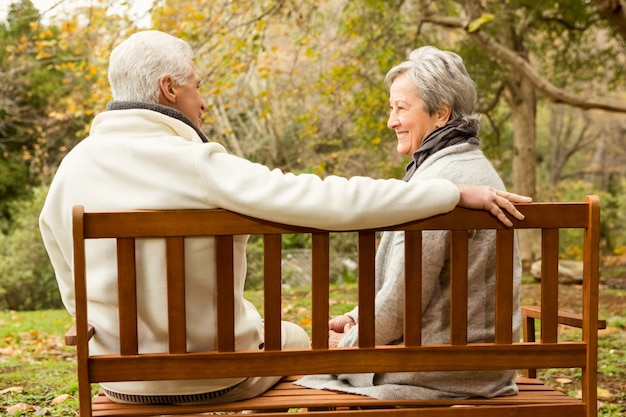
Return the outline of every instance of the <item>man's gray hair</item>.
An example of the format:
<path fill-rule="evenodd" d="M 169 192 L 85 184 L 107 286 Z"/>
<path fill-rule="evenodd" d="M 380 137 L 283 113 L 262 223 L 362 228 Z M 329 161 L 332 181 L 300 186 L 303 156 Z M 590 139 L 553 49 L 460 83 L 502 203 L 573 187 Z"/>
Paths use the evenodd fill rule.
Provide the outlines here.
<path fill-rule="evenodd" d="M 193 73 L 193 52 L 188 43 L 183 40 L 159 31 L 152 30 L 139 32 L 134 34 L 124 41 L 113 50 L 110 57 L 108 77 L 114 101 L 131 101 L 158 104 L 159 94 L 159 80 L 162 75 L 169 75 L 179 84 L 184 85 Z"/>
<path fill-rule="evenodd" d="M 398 76 L 405 73 L 415 86 L 418 94 L 425 103 L 425 111 L 432 115 L 443 105 L 447 103 L 451 108 L 450 121 L 461 119 L 472 125 L 478 125 L 480 115 L 476 113 L 477 97 L 476 85 L 469 75 L 461 57 L 453 52 L 440 50 L 433 46 L 425 46 L 414 50 L 409 55 L 408 60 L 392 68 L 386 75 L 385 84 L 388 89 Z"/>

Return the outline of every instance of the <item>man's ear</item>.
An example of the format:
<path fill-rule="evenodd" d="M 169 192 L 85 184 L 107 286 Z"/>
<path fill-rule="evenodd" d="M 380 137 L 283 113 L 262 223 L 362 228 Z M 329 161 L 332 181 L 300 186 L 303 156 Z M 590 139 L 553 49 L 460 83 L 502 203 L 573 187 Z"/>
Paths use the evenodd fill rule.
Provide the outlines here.
<path fill-rule="evenodd" d="M 167 104 L 176 102 L 176 94 L 174 86 L 174 81 L 171 76 L 166 74 L 160 77 L 159 81 L 160 93 L 161 91 L 160 98 L 161 104 Z"/>

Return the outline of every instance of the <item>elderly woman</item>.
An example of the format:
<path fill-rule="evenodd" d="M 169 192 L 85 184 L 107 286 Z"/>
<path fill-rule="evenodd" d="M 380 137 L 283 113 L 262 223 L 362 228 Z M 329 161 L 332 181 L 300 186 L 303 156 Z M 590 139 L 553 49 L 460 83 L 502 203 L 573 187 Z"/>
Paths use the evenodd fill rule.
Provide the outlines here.
<path fill-rule="evenodd" d="M 458 54 L 427 46 L 412 51 L 408 60 L 391 69 L 384 80 L 389 90 L 390 115 L 387 126 L 396 132 L 398 152 L 412 158 L 406 169 L 405 181 L 413 182 L 434 178 L 444 178 L 456 183 L 470 183 L 481 184 L 504 190 L 504 185 L 493 167 L 480 150 L 477 135 L 479 116 L 475 112 L 477 97 L 475 85 Z M 438 399 L 481 396 L 486 397 L 513 395 L 517 392 L 515 371 L 506 371 L 358 374 L 304 377 L 299 383 L 308 387 L 333 389 L 372 396 L 377 398 Z M 376 286 L 376 344 L 392 344 L 403 340 L 404 285 L 404 236 L 402 232 L 383 233 L 377 254 Z M 423 325 L 422 336 L 424 344 L 449 343 L 450 275 L 449 233 L 432 231 L 425 234 L 423 240 L 425 258 L 423 264 Z M 469 240 L 469 274 L 468 339 L 469 343 L 493 341 L 495 313 L 495 231 L 478 231 Z M 356 346 L 358 342 L 358 309 L 330 320 L 330 346 Z M 516 253 L 514 331 L 518 334 L 521 321 L 518 297 L 522 266 Z"/>

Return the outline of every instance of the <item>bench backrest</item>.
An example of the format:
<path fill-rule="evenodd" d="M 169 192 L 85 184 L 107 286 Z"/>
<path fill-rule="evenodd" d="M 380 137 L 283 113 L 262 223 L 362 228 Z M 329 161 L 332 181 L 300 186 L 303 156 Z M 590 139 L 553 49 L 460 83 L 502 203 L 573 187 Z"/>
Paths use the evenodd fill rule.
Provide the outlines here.
<path fill-rule="evenodd" d="M 358 262 L 359 348 L 328 349 L 330 235 L 334 232 L 277 224 L 222 210 L 189 210 L 110 212 L 106 213 L 84 212 L 82 207 L 74 207 L 74 267 L 76 294 L 77 349 L 79 365 L 79 387 L 88 386 L 88 382 L 171 379 L 187 379 L 330 373 L 503 369 L 582 368 L 583 401 L 595 405 L 596 391 L 599 249 L 599 199 L 590 195 L 585 202 L 519 204 L 518 209 L 527 217 L 522 221 L 514 221 L 514 228 L 504 227 L 488 212 L 458 208 L 449 213 L 405 224 L 373 230 L 358 230 Z M 405 230 L 406 250 L 406 294 L 421 294 L 421 248 L 421 231 L 426 230 L 450 230 L 453 261 L 451 268 L 451 343 L 446 345 L 421 345 L 421 297 L 412 296 L 405 308 L 405 336 L 403 345 L 374 346 L 374 268 L 377 234 L 381 230 Z M 120 355 L 89 356 L 86 279 L 89 269 L 85 257 L 85 240 L 102 238 L 117 238 L 119 284 Z M 185 237 L 211 236 L 215 238 L 217 289 L 217 351 L 186 353 L 185 284 L 183 254 Z M 164 238 L 166 243 L 169 339 L 169 353 L 138 355 L 135 238 Z M 260 234 L 264 236 L 264 295 L 265 349 L 258 351 L 235 351 L 233 307 L 233 235 Z M 281 234 L 308 233 L 312 236 L 312 305 L 311 350 L 281 350 Z M 467 262 L 468 232 L 475 229 L 495 229 L 497 238 L 496 338 L 493 343 L 467 344 L 467 309 L 468 303 Z M 512 276 L 515 229 L 542 229 L 541 320 L 540 337 L 537 342 L 527 343 L 514 339 L 512 330 L 513 310 Z M 583 230 L 583 257 L 582 336 L 580 341 L 560 341 L 558 333 L 558 289 L 559 229 L 576 228 Z"/>

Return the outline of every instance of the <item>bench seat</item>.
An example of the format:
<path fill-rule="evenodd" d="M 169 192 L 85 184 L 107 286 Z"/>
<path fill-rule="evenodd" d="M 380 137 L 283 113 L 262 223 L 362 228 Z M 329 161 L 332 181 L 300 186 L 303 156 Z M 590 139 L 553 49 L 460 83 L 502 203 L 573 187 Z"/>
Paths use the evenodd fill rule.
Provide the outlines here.
<path fill-rule="evenodd" d="M 260 397 L 232 403 L 207 407 L 206 405 L 171 406 L 163 405 L 133 405 L 113 403 L 100 391 L 93 405 L 93 416 L 150 416 L 156 413 L 183 416 L 204 416 L 208 414 L 192 414 L 207 411 L 219 413 L 229 412 L 234 413 L 244 410 L 258 410 L 269 416 L 285 416 L 285 412 L 271 412 L 282 407 L 300 409 L 298 414 L 305 413 L 306 409 L 313 413 L 319 409 L 334 410 L 333 415 L 359 415 L 375 413 L 377 408 L 410 407 L 404 409 L 398 408 L 397 415 L 434 416 L 459 416 L 458 411 L 448 409 L 465 406 L 469 409 L 462 415 L 471 416 L 507 416 L 502 406 L 532 409 L 536 417 L 555 417 L 555 407 L 562 413 L 565 406 L 567 417 L 585 416 L 585 412 L 579 400 L 545 385 L 537 378 L 518 377 L 517 382 L 520 391 L 518 395 L 488 399 L 478 398 L 459 400 L 413 401 L 381 400 L 359 395 L 306 388 L 292 383 L 298 377 L 287 377 Z M 438 406 L 442 409 L 432 409 Z"/>

